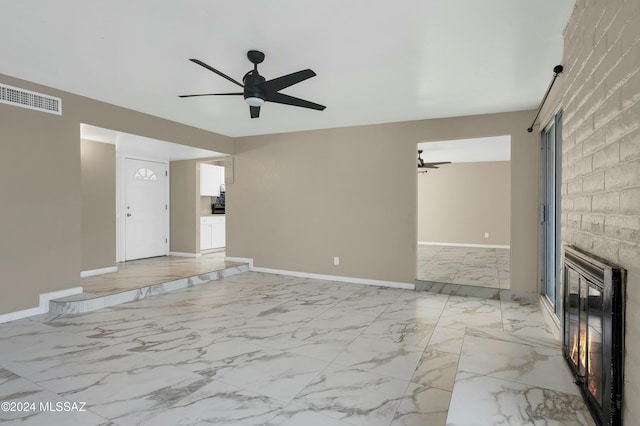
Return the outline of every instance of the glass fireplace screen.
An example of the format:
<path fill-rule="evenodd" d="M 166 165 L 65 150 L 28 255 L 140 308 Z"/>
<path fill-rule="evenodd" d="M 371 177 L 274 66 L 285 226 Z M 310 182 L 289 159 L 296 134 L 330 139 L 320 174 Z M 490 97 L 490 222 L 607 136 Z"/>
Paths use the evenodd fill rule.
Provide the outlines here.
<path fill-rule="evenodd" d="M 621 425 L 621 410 L 623 375 L 624 323 L 624 270 L 610 265 L 603 260 L 572 247 L 565 247 L 563 279 L 563 353 L 576 379 L 578 385 L 594 419 L 598 425 Z"/>
<path fill-rule="evenodd" d="M 573 269 L 569 268 L 567 272 L 568 290 L 568 303 L 565 312 L 565 339 L 568 343 L 568 359 L 572 365 L 572 369 L 579 374 L 588 391 L 600 407 L 602 406 L 603 376 L 605 371 L 603 363 L 603 340 L 602 336 L 603 314 L 603 292 L 600 286 L 582 277 Z"/>

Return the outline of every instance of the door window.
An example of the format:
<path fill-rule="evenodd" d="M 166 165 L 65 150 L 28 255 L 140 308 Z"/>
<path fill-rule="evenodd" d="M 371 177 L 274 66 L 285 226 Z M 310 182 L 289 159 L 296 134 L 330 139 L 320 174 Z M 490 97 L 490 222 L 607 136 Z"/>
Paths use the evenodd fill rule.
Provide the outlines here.
<path fill-rule="evenodd" d="M 134 179 L 138 180 L 153 181 L 157 181 L 157 176 L 153 170 L 145 167 L 144 167 L 137 170 L 134 176 Z"/>

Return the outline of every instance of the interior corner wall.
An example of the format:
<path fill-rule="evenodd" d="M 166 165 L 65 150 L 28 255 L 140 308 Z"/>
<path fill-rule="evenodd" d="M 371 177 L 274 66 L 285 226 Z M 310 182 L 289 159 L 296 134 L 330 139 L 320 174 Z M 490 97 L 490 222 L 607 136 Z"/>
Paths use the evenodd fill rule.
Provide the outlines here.
<path fill-rule="evenodd" d="M 228 137 L 37 84 L 0 74 L 0 83 L 62 98 L 62 116 L 50 114 L 0 103 L 0 127 L 3 133 L 0 148 L 0 195 L 2 202 L 0 209 L 0 270 L 2 274 L 0 282 L 0 315 L 39 306 L 39 294 L 79 286 L 82 268 L 82 202 L 80 140 L 80 123 L 92 125 L 233 155 L 233 139 Z"/>
<path fill-rule="evenodd" d="M 81 140 L 81 251 L 82 255 L 81 264 L 82 272 L 116 266 L 116 160 L 115 145 L 86 140 Z"/>
<path fill-rule="evenodd" d="M 640 335 L 640 2 L 619 0 L 590 2 L 579 0 L 565 30 L 563 64 L 566 70 L 558 80 L 541 115 L 541 123 L 547 123 L 556 109 L 563 108 L 561 231 L 562 243 L 575 246 L 627 269 L 623 410 L 624 424 L 636 424 L 640 416 Z"/>
<path fill-rule="evenodd" d="M 441 166 L 428 172 L 418 174 L 418 242 L 493 245 L 510 245 L 511 187 L 511 165 L 509 161 L 484 162 L 456 163 Z M 485 238 L 487 232 L 489 237 Z"/>
<path fill-rule="evenodd" d="M 200 204 L 198 171 L 199 163 L 195 160 L 170 161 L 170 252 L 195 254 L 199 253 L 199 220 Z"/>
<path fill-rule="evenodd" d="M 236 138 L 234 159 L 234 183 L 227 185 L 227 256 L 254 258 L 254 265 L 275 269 L 399 282 L 412 282 L 416 279 L 417 247 L 417 176 L 415 165 L 416 143 L 504 135 L 511 135 L 511 249 L 512 290 L 537 292 L 537 240 L 538 136 L 526 132 L 535 110 L 508 113 L 406 122 Z M 333 266 L 333 256 L 340 257 L 340 265 Z"/>
<path fill-rule="evenodd" d="M 81 192 L 80 157 L 80 127 L 55 115 L 0 104 L 0 127 L 3 133 L 0 148 L 0 196 L 2 203 L 0 210 L 0 270 L 2 275 L 0 282 L 0 314 L 31 308 L 39 305 L 39 294 L 76 286 L 79 282 L 81 266 Z M 2 82 L 12 83 L 0 78 Z"/>

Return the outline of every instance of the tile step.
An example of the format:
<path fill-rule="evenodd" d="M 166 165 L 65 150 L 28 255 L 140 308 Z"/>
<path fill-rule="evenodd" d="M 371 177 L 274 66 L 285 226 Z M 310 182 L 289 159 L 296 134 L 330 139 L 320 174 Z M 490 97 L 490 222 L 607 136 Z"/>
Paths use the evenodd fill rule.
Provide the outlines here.
<path fill-rule="evenodd" d="M 84 293 L 77 295 L 51 300 L 49 303 L 49 310 L 50 314 L 59 315 L 69 315 L 85 313 L 95 311 L 104 308 L 135 301 L 173 291 L 207 283 L 238 274 L 249 271 L 249 264 L 238 265 L 219 270 L 157 284 L 150 285 L 139 288 L 123 291 L 111 294 L 100 294 Z"/>

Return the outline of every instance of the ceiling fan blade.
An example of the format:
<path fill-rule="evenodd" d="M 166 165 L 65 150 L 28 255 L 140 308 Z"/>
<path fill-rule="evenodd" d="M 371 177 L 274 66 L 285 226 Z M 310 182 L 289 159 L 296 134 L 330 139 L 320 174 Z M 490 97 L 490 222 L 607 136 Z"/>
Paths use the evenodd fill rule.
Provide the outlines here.
<path fill-rule="evenodd" d="M 451 164 L 451 162 L 450 161 L 447 161 L 443 162 L 423 162 L 423 166 L 432 166 L 446 164 Z"/>
<path fill-rule="evenodd" d="M 202 94 L 184 95 L 180 95 L 177 97 L 184 98 L 190 97 L 209 96 L 216 96 L 223 95 L 221 96 L 230 95 L 243 95 L 243 93 L 241 92 L 237 92 L 233 93 L 220 93 Z"/>
<path fill-rule="evenodd" d="M 269 95 L 266 101 L 276 103 L 287 105 L 302 107 L 321 111 L 325 109 L 325 106 L 308 101 L 291 96 L 278 93 L 273 93 Z"/>
<path fill-rule="evenodd" d="M 219 71 L 205 63 L 197 59 L 188 59 L 191 61 L 209 70 L 230 81 L 239 86 L 244 88 L 244 86 L 240 83 L 234 79 Z"/>
<path fill-rule="evenodd" d="M 267 89 L 268 93 L 274 93 L 310 78 L 316 76 L 316 73 L 309 69 L 304 70 L 300 71 L 276 78 L 265 82 Z"/>
<path fill-rule="evenodd" d="M 260 107 L 258 107 L 250 106 L 250 114 L 252 119 L 255 118 L 259 118 L 260 112 Z"/>

